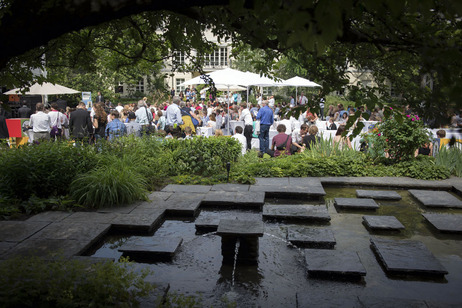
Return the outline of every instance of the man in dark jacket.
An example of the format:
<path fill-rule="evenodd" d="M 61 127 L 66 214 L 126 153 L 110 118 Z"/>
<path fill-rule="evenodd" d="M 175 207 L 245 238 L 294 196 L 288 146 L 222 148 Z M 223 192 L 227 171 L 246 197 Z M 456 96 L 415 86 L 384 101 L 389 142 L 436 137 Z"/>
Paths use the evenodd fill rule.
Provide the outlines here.
<path fill-rule="evenodd" d="M 26 104 L 22 104 L 24 105 L 18 109 L 19 118 L 30 118 L 30 117 L 32 113 L 31 108 L 29 108 Z"/>
<path fill-rule="evenodd" d="M 86 109 L 85 103 L 80 102 L 75 111 L 70 114 L 69 125 L 72 136 L 77 140 L 82 140 L 85 138 L 89 138 L 91 133 L 93 132 L 93 127 L 91 122 L 90 113 Z"/>

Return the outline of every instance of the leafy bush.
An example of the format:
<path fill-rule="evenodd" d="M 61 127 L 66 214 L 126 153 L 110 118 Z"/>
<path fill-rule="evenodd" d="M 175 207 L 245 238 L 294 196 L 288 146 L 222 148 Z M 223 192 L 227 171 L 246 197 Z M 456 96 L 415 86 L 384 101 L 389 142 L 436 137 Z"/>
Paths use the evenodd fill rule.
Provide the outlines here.
<path fill-rule="evenodd" d="M 196 137 L 196 138 L 185 140 L 170 140 L 164 143 L 164 149 L 172 154 L 172 162 L 169 173 L 171 175 L 195 174 L 199 175 L 208 176 L 223 172 L 227 162 L 235 162 L 241 154 L 240 145 L 238 141 L 233 138 L 225 137 L 210 138 Z"/>
<path fill-rule="evenodd" d="M 111 207 L 130 203 L 137 200 L 147 200 L 146 181 L 142 175 L 136 171 L 137 167 L 127 163 L 122 159 L 115 157 L 110 157 L 110 161 L 104 165 L 96 168 L 86 173 L 80 175 L 72 182 L 70 194 L 78 203 L 90 208 Z"/>
<path fill-rule="evenodd" d="M 141 274 L 136 274 L 128 269 L 125 264 L 119 264 L 111 262 L 97 263 L 89 265 L 86 261 L 60 259 L 52 262 L 42 260 L 36 257 L 23 257 L 3 261 L 0 265 L 0 301 L 3 307 L 131 307 L 139 305 L 139 299 L 148 295 L 150 291 L 155 290 L 155 285 L 144 281 L 149 272 L 144 270 Z"/>
<path fill-rule="evenodd" d="M 435 158 L 436 158 L 435 164 L 439 166 L 444 166 L 449 169 L 450 173 L 459 177 L 462 177 L 462 150 L 456 147 L 452 147 L 448 149 L 446 147 L 442 147 L 439 151 Z"/>
<path fill-rule="evenodd" d="M 0 171 L 0 194 L 24 200 L 26 200 L 32 195 L 42 198 L 68 194 L 70 184 L 77 174 L 90 170 L 94 164 L 96 154 L 93 147 L 82 147 L 76 148 L 66 143 L 56 142 L 54 143 L 44 142 L 37 145 L 29 145 L 16 149 L 12 149 L 0 152 L 0 164 L 2 167 Z"/>
<path fill-rule="evenodd" d="M 426 143 L 430 142 L 430 137 L 429 132 L 425 130 L 423 121 L 418 116 L 410 115 L 403 116 L 400 112 L 395 112 L 393 117 L 386 116 L 390 113 L 390 109 L 385 109 L 386 120 L 379 126 L 379 131 L 377 135 L 382 138 L 377 139 L 376 145 L 385 149 L 391 159 L 396 161 L 412 159 L 416 150 Z"/>

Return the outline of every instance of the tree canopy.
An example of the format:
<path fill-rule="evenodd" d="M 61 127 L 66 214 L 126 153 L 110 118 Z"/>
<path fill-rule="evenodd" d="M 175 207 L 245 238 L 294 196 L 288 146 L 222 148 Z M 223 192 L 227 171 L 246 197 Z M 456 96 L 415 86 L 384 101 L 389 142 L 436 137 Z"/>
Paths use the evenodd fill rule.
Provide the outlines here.
<path fill-rule="evenodd" d="M 8 87 L 25 83 L 33 78 L 29 68 L 47 67 L 52 68 L 64 67 L 89 72 L 98 72 L 102 66 L 118 73 L 134 74 L 133 68 L 146 73 L 171 55 L 172 49 L 187 52 L 193 49 L 206 52 L 213 48 L 202 35 L 203 30 L 209 29 L 221 39 L 230 39 L 236 45 L 247 44 L 264 52 L 263 61 L 259 62 L 258 70 L 262 72 L 272 70 L 275 58 L 280 62 L 282 54 L 298 65 L 309 70 L 310 76 L 320 76 L 314 80 L 329 84 L 325 89 L 333 90 L 343 85 L 342 80 L 335 80 L 335 75 L 342 77 L 346 60 L 360 69 L 370 69 L 380 83 L 389 82 L 405 101 L 434 114 L 439 110 L 443 112 L 461 107 L 462 43 L 462 4 L 457 1 L 409 0 L 383 0 L 379 1 L 353 0 L 338 1 L 332 0 L 227 0 L 150 1 L 58 0 L 33 1 L 3 0 L 0 5 L 0 34 L 4 48 L 0 48 L 0 83 Z M 197 68 L 201 68 L 200 57 L 192 62 Z"/>

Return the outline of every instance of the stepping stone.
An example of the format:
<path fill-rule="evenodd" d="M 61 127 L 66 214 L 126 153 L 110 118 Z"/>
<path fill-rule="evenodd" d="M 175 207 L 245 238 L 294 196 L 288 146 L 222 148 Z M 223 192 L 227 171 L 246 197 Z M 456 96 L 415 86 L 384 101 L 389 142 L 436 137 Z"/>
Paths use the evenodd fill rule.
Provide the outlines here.
<path fill-rule="evenodd" d="M 255 178 L 256 181 L 254 185 L 250 186 L 289 186 L 289 178 L 286 177 L 282 178 L 257 178 L 259 177 Z"/>
<path fill-rule="evenodd" d="M 220 220 L 224 219 L 239 220 L 254 220 L 258 222 L 262 221 L 262 217 L 261 213 L 238 212 L 229 213 L 225 211 L 222 213 L 212 213 L 202 212 L 199 216 L 195 221 L 195 227 L 197 231 L 204 232 L 210 232 L 217 231 Z"/>
<path fill-rule="evenodd" d="M 380 190 L 382 191 L 374 190 L 356 190 L 356 196 L 359 198 L 366 198 L 384 200 L 401 200 L 402 198 L 396 191 L 392 191 Z"/>
<path fill-rule="evenodd" d="M 186 185 L 170 184 L 165 187 L 160 191 L 165 192 L 171 192 L 190 193 L 206 193 L 211 190 L 212 186 L 208 185 Z"/>
<path fill-rule="evenodd" d="M 232 207 L 255 208 L 259 209 L 263 206 L 265 197 L 265 192 L 239 192 L 217 191 L 209 191 L 205 196 L 202 201 L 203 206 L 204 205 L 223 206 Z"/>
<path fill-rule="evenodd" d="M 371 238 L 372 249 L 377 255 L 380 261 L 383 265 L 387 273 L 392 274 L 429 275 L 442 276 L 448 273 L 446 269 L 441 264 L 425 246 L 423 243 L 417 241 L 405 240 L 398 240 L 400 241 L 378 238 Z"/>
<path fill-rule="evenodd" d="M 296 227 L 289 227 L 287 230 L 287 239 L 293 244 L 300 247 L 318 248 L 333 249 L 336 243 L 332 230 L 324 228 L 318 228 Z"/>
<path fill-rule="evenodd" d="M 175 193 L 165 201 L 165 203 L 161 205 L 166 210 L 167 214 L 178 216 L 196 216 L 198 212 L 199 207 L 205 194 L 191 193 Z"/>
<path fill-rule="evenodd" d="M 430 223 L 437 229 L 441 232 L 452 233 L 462 233 L 462 215 L 458 214 L 444 214 L 430 213 L 422 214 L 429 223 Z"/>
<path fill-rule="evenodd" d="M 45 259 L 53 259 L 62 257 L 67 258 L 74 256 L 83 254 L 89 247 L 88 241 L 82 242 L 77 240 L 61 239 L 51 239 L 37 238 L 23 241 L 7 251 L 6 253 L 2 255 L 2 258 L 8 259 L 21 256 L 22 257 L 36 256 Z"/>
<path fill-rule="evenodd" d="M 226 183 L 228 184 L 216 184 L 212 186 L 211 191 L 220 191 L 239 192 L 248 192 L 250 187 L 250 185 L 236 184 L 232 184 Z"/>
<path fill-rule="evenodd" d="M 305 249 L 305 259 L 309 275 L 318 276 L 323 276 L 332 278 L 339 277 L 344 277 L 359 278 L 366 275 L 366 271 L 357 253 L 353 251 L 317 249 Z"/>
<path fill-rule="evenodd" d="M 55 211 L 46 211 L 48 212 L 43 212 L 35 215 L 26 220 L 28 221 L 26 222 L 55 222 L 60 221 L 67 217 L 71 215 L 71 213 L 69 212 Z"/>
<path fill-rule="evenodd" d="M 260 237 L 262 237 L 264 233 L 264 225 L 262 221 L 250 220 L 241 220 L 225 219 L 221 219 L 218 226 L 217 234 L 221 236 L 225 236 L 229 235 L 234 236 Z"/>
<path fill-rule="evenodd" d="M 353 198 L 335 198 L 334 200 L 334 204 L 338 207 L 344 209 L 354 209 L 371 210 L 375 210 L 379 208 L 379 206 L 373 199 Z"/>
<path fill-rule="evenodd" d="M 0 221 L 0 241 L 7 242 L 20 242 L 28 238 L 36 233 L 42 229 L 50 223 L 48 222 L 39 222 L 17 221 Z"/>
<path fill-rule="evenodd" d="M 147 212 L 143 213 L 139 213 L 123 215 L 117 218 L 112 221 L 112 229 L 114 230 L 126 232 L 127 231 L 131 231 L 144 233 L 148 233 L 160 226 L 161 223 L 164 217 L 164 210 L 159 210 L 149 213 Z"/>
<path fill-rule="evenodd" d="M 380 216 L 364 215 L 363 219 L 368 228 L 372 229 L 373 230 L 386 230 L 397 231 L 405 228 L 399 220 L 394 216 Z"/>
<path fill-rule="evenodd" d="M 291 198 L 298 199 L 302 198 L 313 199 L 319 199 L 326 194 L 322 186 L 295 186 L 273 185 L 264 185 L 256 186 L 258 185 L 254 185 L 250 186 L 250 192 L 264 192 L 266 198 Z"/>
<path fill-rule="evenodd" d="M 107 234 L 111 226 L 110 224 L 94 223 L 90 222 L 86 223 L 82 222 L 57 222 L 49 225 L 36 234 L 30 239 L 34 240 L 38 238 L 45 239 L 68 240 L 76 240 L 82 242 L 87 242 L 89 246 L 97 241 Z"/>
<path fill-rule="evenodd" d="M 446 191 L 439 191 L 417 190 L 409 190 L 409 193 L 413 196 L 426 207 L 434 207 L 457 208 L 462 208 L 462 201 L 448 192 Z"/>
<path fill-rule="evenodd" d="M 275 219 L 307 221 L 308 222 L 314 221 L 325 222 L 329 222 L 331 218 L 325 205 L 303 205 L 299 204 L 291 205 L 282 205 L 278 204 L 272 205 L 267 203 L 263 208 L 263 218 L 268 219 Z"/>
<path fill-rule="evenodd" d="M 70 223 L 73 222 L 79 222 L 104 223 L 111 223 L 111 221 L 119 216 L 119 214 L 117 213 L 110 213 L 80 212 L 76 212 L 71 215 L 63 219 L 62 222 Z"/>
<path fill-rule="evenodd" d="M 148 260 L 153 262 L 157 261 L 166 260 L 171 260 L 177 251 L 183 240 L 181 237 L 153 237 L 149 239 L 149 242 L 144 242 L 140 239 L 127 243 L 121 246 L 118 250 L 131 258 L 133 258 L 136 260 Z"/>

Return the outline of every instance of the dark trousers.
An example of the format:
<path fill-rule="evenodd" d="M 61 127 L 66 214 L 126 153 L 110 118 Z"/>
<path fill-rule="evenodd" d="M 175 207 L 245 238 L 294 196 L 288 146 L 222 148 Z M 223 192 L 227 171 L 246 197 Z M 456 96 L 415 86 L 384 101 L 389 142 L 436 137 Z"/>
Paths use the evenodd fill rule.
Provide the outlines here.
<path fill-rule="evenodd" d="M 266 151 L 269 147 L 269 132 L 271 125 L 263 124 L 261 124 L 260 127 L 259 142 L 260 140 L 260 151 L 262 154 L 266 153 Z"/>
<path fill-rule="evenodd" d="M 246 138 L 247 144 L 247 148 L 248 150 L 251 149 L 251 143 L 253 131 L 253 126 L 251 125 L 245 125 L 244 131 L 244 135 Z"/>

